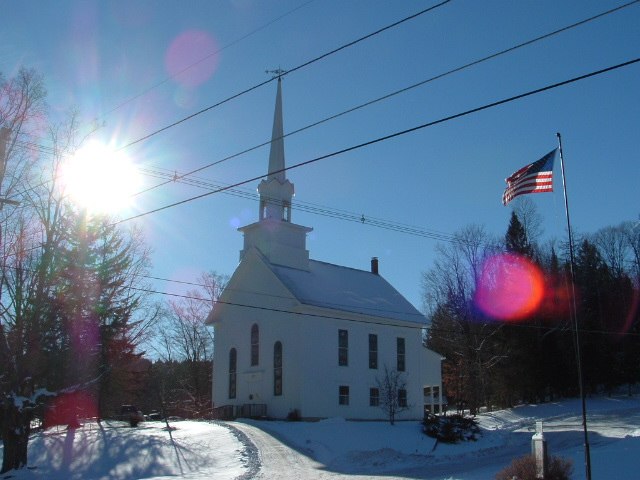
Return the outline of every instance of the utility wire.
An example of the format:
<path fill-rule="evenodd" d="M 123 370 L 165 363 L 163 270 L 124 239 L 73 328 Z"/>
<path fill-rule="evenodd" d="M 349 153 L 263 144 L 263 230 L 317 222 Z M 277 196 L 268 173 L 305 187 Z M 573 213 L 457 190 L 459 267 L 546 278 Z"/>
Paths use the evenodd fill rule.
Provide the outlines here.
<path fill-rule="evenodd" d="M 455 235 L 434 230 L 430 230 L 422 227 L 402 223 L 344 210 L 335 209 L 330 207 L 306 202 L 295 201 L 291 206 L 294 210 L 335 219 L 352 222 L 408 234 L 415 236 L 451 242 L 456 240 Z M 190 177 L 181 181 L 184 184 L 209 191 L 225 187 L 221 184 L 217 184 L 201 179 L 196 180 Z M 244 189 L 232 188 L 221 193 L 258 202 L 261 198 L 255 192 Z M 176 174 L 167 172 L 156 174 L 160 177 L 170 179 Z"/>
<path fill-rule="evenodd" d="M 555 30 L 473 61 L 461 66 L 382 96 L 320 120 L 285 134 L 282 138 L 293 135 L 366 107 L 408 91 L 436 80 L 461 71 L 518 49 L 532 44 L 613 13 L 640 2 L 640 0 L 635 0 Z M 179 175 L 175 172 L 165 176 L 167 180 L 138 192 L 134 196 L 141 194 L 172 182 L 189 183 L 183 179 L 198 172 L 255 150 L 269 144 L 271 140 L 262 143 L 216 161 Z M 29 145 L 34 149 L 43 153 L 52 153 L 54 149 L 30 142 L 19 142 L 24 146 Z M 288 12 L 282 16 L 265 25 L 265 27 L 313 1 L 310 1 Z M 222 48 L 224 49 L 260 30 L 259 29 Z M 192 66 L 216 53 L 216 51 L 190 66 Z M 144 169 L 140 169 L 144 174 L 155 176 Z M 186 67 L 185 70 L 191 67 Z"/>
<path fill-rule="evenodd" d="M 361 104 L 284 134 L 281 138 L 286 138 L 358 110 L 388 99 L 416 88 L 458 72 L 530 45 L 585 24 L 640 2 L 640 0 L 634 0 L 630 2 L 608 10 L 574 23 L 536 37 L 511 47 L 502 50 L 429 78 Z M 175 181 L 179 181 L 184 178 L 198 172 L 253 151 L 271 143 L 271 139 L 260 144 L 195 169 L 180 175 L 176 178 L 155 185 L 136 193 L 138 195 Z"/>
<path fill-rule="evenodd" d="M 616 70 L 636 63 L 640 61 L 640 57 L 625 62 L 559 82 L 477 107 L 403 130 L 339 150 L 271 172 L 271 175 L 291 170 L 369 146 L 398 137 L 475 113 L 531 96 L 579 81 Z M 164 210 L 237 187 L 262 179 L 266 175 L 262 174 L 209 192 L 176 202 L 114 222 L 114 224 L 118 224 Z"/>
<path fill-rule="evenodd" d="M 167 77 L 138 94 L 135 95 L 125 100 L 113 108 L 102 115 L 97 119 L 103 119 L 127 104 L 145 95 L 156 88 L 166 83 L 172 79 L 180 75 L 226 49 L 237 44 L 263 30 L 291 14 L 299 10 L 313 2 L 315 0 L 308 0 L 308 1 L 292 9 L 259 27 L 229 43 L 213 52 L 208 54 L 177 72 Z"/>
<path fill-rule="evenodd" d="M 281 73 L 280 76 L 284 76 L 306 67 L 340 51 L 355 45 L 385 31 L 395 27 L 446 4 L 452 0 L 445 0 L 440 3 L 420 11 L 375 31 L 314 58 L 306 62 Z M 189 120 L 219 106 L 259 88 L 275 80 L 278 77 L 274 77 L 248 88 L 225 99 L 202 109 L 170 124 L 154 131 L 117 149 L 117 151 L 130 147 Z"/>
<path fill-rule="evenodd" d="M 298 316 L 337 320 L 355 323 L 379 325 L 384 325 L 389 326 L 390 322 L 381 322 L 366 320 L 353 319 L 323 314 L 268 307 L 256 305 L 216 300 L 216 304 L 245 308 L 255 310 L 297 315 Z M 210 303 L 211 299 L 182 294 L 162 292 L 155 290 L 133 287 L 128 287 L 134 290 L 154 294 L 199 301 Z M 640 333 L 630 332 L 623 332 L 595 329 L 586 329 L 582 328 L 579 332 L 586 333 L 604 335 L 615 335 L 636 336 L 640 337 Z M 552 327 L 539 325 L 520 323 L 506 323 L 509 327 L 524 328 L 535 330 L 550 330 L 565 331 L 563 330 L 558 330 L 556 326 Z M 432 331 L 428 323 L 423 324 L 409 325 L 393 324 L 393 326 L 412 329 Z M 459 334 L 461 332 L 456 329 L 440 329 L 437 331 Z M 490 337 L 494 332 L 487 333 L 475 332 L 474 336 Z M 571 333 L 568 327 L 566 332 Z M 346 312 L 349 313 L 359 313 L 357 312 Z"/>

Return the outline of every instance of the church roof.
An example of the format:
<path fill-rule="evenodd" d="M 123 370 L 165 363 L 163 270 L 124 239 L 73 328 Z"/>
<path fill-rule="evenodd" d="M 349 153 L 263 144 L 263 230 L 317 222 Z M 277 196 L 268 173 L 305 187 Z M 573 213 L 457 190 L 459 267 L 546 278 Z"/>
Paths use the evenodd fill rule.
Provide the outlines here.
<path fill-rule="evenodd" d="M 321 307 L 418 324 L 426 324 L 426 318 L 392 286 L 382 277 L 370 272 L 313 260 L 309 260 L 309 271 L 270 264 L 271 268 L 276 275 L 301 303 Z"/>

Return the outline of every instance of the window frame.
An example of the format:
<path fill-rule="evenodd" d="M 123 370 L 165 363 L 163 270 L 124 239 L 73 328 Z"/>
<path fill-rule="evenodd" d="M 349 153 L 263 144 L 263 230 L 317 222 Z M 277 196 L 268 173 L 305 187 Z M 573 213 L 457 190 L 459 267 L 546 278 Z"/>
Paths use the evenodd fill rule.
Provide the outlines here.
<path fill-rule="evenodd" d="M 379 388 L 375 387 L 370 387 L 369 392 L 369 405 L 373 407 L 379 407 L 380 405 L 380 392 Z"/>
<path fill-rule="evenodd" d="M 348 406 L 350 398 L 349 399 L 350 394 L 350 390 L 348 385 L 340 385 L 339 388 L 339 395 L 338 404 L 344 406 Z"/>
<path fill-rule="evenodd" d="M 407 390 L 405 389 L 398 389 L 397 393 L 398 397 L 398 406 L 401 408 L 407 408 L 408 406 L 408 397 Z"/>
<path fill-rule="evenodd" d="M 250 339 L 250 366 L 259 366 L 259 327 L 257 323 L 254 323 L 251 328 Z"/>
<path fill-rule="evenodd" d="M 338 329 L 338 366 L 349 366 L 349 351 L 348 353 L 349 345 L 349 339 L 348 330 L 344 329 Z"/>
<path fill-rule="evenodd" d="M 369 369 L 378 369 L 378 335 L 369 333 Z"/>
<path fill-rule="evenodd" d="M 282 342 L 276 341 L 274 345 L 274 396 L 282 396 L 283 388 L 283 353 Z"/>
<path fill-rule="evenodd" d="M 396 348 L 397 353 L 396 370 L 399 372 L 406 372 L 406 341 L 404 337 L 397 337 Z"/>
<path fill-rule="evenodd" d="M 233 399 L 237 398 L 237 351 L 235 348 L 231 348 L 229 352 L 229 373 L 228 396 L 229 399 Z"/>

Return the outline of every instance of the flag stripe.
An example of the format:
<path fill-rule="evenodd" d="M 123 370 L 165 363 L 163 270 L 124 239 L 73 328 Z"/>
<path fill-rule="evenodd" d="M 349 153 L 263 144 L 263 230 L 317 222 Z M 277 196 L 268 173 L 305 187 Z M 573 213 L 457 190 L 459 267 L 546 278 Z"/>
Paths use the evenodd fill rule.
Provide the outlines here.
<path fill-rule="evenodd" d="M 516 197 L 523 194 L 553 192 L 553 165 L 557 150 L 555 149 L 539 160 L 520 169 L 506 179 L 507 186 L 502 197 L 502 201 L 505 206 Z"/>

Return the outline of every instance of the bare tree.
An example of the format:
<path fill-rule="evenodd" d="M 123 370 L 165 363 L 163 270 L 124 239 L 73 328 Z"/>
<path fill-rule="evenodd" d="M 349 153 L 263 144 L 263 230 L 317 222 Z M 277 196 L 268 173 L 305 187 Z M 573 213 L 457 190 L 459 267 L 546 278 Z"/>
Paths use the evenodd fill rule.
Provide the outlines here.
<path fill-rule="evenodd" d="M 22 202 L 30 200 L 26 195 L 37 163 L 26 146 L 33 140 L 40 129 L 40 122 L 46 109 L 45 100 L 46 93 L 41 76 L 37 75 L 33 70 L 21 69 L 14 78 L 6 79 L 0 75 L 0 126 L 2 130 L 2 157 L 0 161 L 0 193 L 3 200 L 0 204 L 0 252 L 2 263 L 0 274 L 0 363 L 3 367 L 0 377 L 0 427 L 4 449 L 2 472 L 25 466 L 27 459 L 27 446 L 30 429 L 30 413 L 29 406 L 33 401 L 35 393 L 28 366 L 34 360 L 29 356 L 33 347 L 29 343 L 30 334 L 37 332 L 38 324 L 30 321 L 34 317 L 30 314 L 37 302 L 32 304 L 25 299 L 43 298 L 43 293 L 32 273 L 36 270 L 41 277 L 45 273 L 30 253 L 44 232 L 31 221 L 38 216 L 25 205 L 3 208 L 6 199 Z"/>
<path fill-rule="evenodd" d="M 609 227 L 603 228 L 596 232 L 593 238 L 596 245 L 603 259 L 615 277 L 621 277 L 625 272 L 626 266 L 632 250 L 632 244 L 629 240 L 629 230 L 623 224 L 616 227 Z"/>
<path fill-rule="evenodd" d="M 407 400 L 406 379 L 404 374 L 394 369 L 390 370 L 385 364 L 384 371 L 384 375 L 380 378 L 376 378 L 376 383 L 379 390 L 379 406 L 386 414 L 391 425 L 394 425 L 397 414 L 410 408 Z"/>
<path fill-rule="evenodd" d="M 166 402 L 171 403 L 171 397 L 182 398 L 186 397 L 194 407 L 193 415 L 198 416 L 203 410 L 211 407 L 211 375 L 213 355 L 213 334 L 211 329 L 205 325 L 206 318 L 228 281 L 228 277 L 214 272 L 206 272 L 199 277 L 200 288 L 188 291 L 184 298 L 170 302 L 165 310 L 164 318 L 155 343 L 155 351 L 164 362 L 182 362 L 186 367 L 187 376 L 180 378 L 179 385 L 174 387 L 173 392 L 165 392 Z"/>
<path fill-rule="evenodd" d="M 536 244 L 543 233 L 543 220 L 537 209 L 535 204 L 531 199 L 526 196 L 520 196 L 514 204 L 514 211 L 521 223 L 531 244 Z"/>
<path fill-rule="evenodd" d="M 423 274 L 423 286 L 425 305 L 430 313 L 432 321 L 427 337 L 427 346 L 446 357 L 444 379 L 445 387 L 449 396 L 454 397 L 458 395 L 455 400 L 466 405 L 473 411 L 486 402 L 488 371 L 496 365 L 504 356 L 504 352 L 496 351 L 494 339 L 501 326 L 488 322 L 480 317 L 472 302 L 480 281 L 482 265 L 486 258 L 498 250 L 498 242 L 488 236 L 482 227 L 473 225 L 463 229 L 455 234 L 454 241 L 447 245 L 438 245 L 439 256 L 430 270 Z"/>

